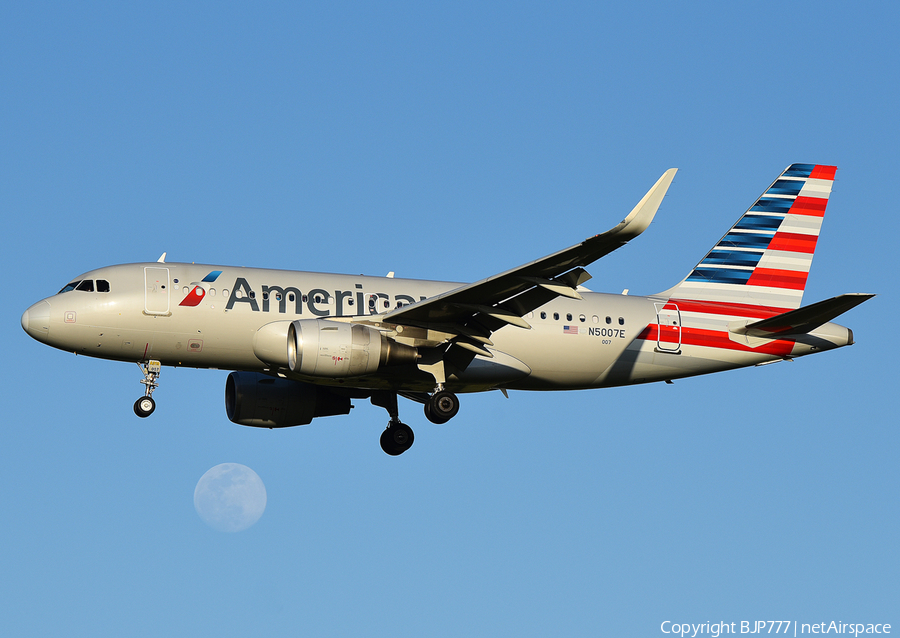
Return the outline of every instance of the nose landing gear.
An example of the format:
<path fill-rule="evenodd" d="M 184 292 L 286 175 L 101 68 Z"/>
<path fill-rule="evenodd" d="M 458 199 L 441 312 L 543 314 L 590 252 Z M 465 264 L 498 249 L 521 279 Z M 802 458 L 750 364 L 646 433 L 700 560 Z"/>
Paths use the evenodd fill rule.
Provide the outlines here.
<path fill-rule="evenodd" d="M 152 397 L 152 393 L 159 385 L 157 381 L 161 371 L 161 361 L 151 360 L 144 364 L 138 363 L 144 374 L 144 378 L 140 382 L 146 386 L 145 395 L 137 400 L 134 404 L 133 408 L 135 413 L 138 417 L 145 418 L 154 412 L 156 405 Z"/>

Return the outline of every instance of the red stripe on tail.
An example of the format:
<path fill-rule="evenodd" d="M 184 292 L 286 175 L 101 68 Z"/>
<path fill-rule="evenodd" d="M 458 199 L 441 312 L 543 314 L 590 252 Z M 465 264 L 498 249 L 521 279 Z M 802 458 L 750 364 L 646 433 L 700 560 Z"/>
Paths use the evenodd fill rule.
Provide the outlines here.
<path fill-rule="evenodd" d="M 823 217 L 824 215 L 828 200 L 827 199 L 802 196 L 797 196 L 789 211 L 789 214 Z"/>
<path fill-rule="evenodd" d="M 777 232 L 768 246 L 768 250 L 774 250 L 795 252 L 811 254 L 814 253 L 818 236 L 805 234 Z"/>
<path fill-rule="evenodd" d="M 810 175 L 810 179 L 815 179 L 834 180 L 835 175 L 837 168 L 836 166 L 816 165 Z"/>
<path fill-rule="evenodd" d="M 804 290 L 808 274 L 807 272 L 784 270 L 760 268 L 756 268 L 747 282 L 747 285 L 800 290 Z"/>

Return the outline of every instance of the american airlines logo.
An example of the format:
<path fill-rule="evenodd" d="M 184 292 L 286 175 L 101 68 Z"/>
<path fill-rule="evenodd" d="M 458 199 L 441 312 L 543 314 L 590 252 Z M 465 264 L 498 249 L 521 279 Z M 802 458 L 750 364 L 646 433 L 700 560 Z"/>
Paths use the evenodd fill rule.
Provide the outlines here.
<path fill-rule="evenodd" d="M 200 284 L 214 282 L 222 273 L 222 271 L 212 271 L 199 282 L 193 283 L 191 289 L 179 305 L 180 306 L 195 307 L 202 301 L 206 294 L 206 289 Z"/>
<path fill-rule="evenodd" d="M 296 315 L 304 315 L 304 310 L 316 317 L 351 315 L 376 314 L 398 307 L 411 304 L 426 298 L 422 295 L 419 299 L 407 294 L 366 293 L 362 289 L 362 284 L 356 284 L 356 290 L 336 290 L 332 293 L 320 288 L 311 289 L 305 293 L 295 287 L 285 287 L 269 285 L 261 285 L 261 295 L 253 289 L 245 278 L 237 277 L 226 302 L 226 310 L 233 310 L 237 304 L 245 304 L 254 312 L 277 312 L 281 314 L 288 313 L 289 309 Z M 178 306 L 197 307 L 209 293 L 204 285 L 216 281 L 223 271 L 211 271 L 202 281 L 192 283 L 191 288 Z"/>

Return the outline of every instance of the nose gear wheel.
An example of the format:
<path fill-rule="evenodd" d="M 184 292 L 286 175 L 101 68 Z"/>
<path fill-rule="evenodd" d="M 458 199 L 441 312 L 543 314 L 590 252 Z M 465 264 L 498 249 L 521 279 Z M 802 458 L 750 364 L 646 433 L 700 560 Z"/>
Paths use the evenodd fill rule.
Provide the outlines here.
<path fill-rule="evenodd" d="M 155 401 L 149 395 L 138 399 L 134 404 L 134 411 L 137 416 L 144 418 L 152 414 L 156 407 Z"/>

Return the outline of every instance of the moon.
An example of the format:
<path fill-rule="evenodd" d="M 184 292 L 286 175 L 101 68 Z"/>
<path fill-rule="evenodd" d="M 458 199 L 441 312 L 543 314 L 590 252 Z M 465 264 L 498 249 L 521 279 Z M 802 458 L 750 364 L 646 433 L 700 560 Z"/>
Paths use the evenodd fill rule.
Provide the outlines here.
<path fill-rule="evenodd" d="M 237 532 L 245 530 L 257 522 L 264 512 L 267 501 L 266 489 L 260 477 L 249 467 L 236 463 L 222 463 L 211 468 L 203 474 L 196 486 L 194 493 L 194 506 L 201 519 L 213 529 L 224 532 Z"/>

